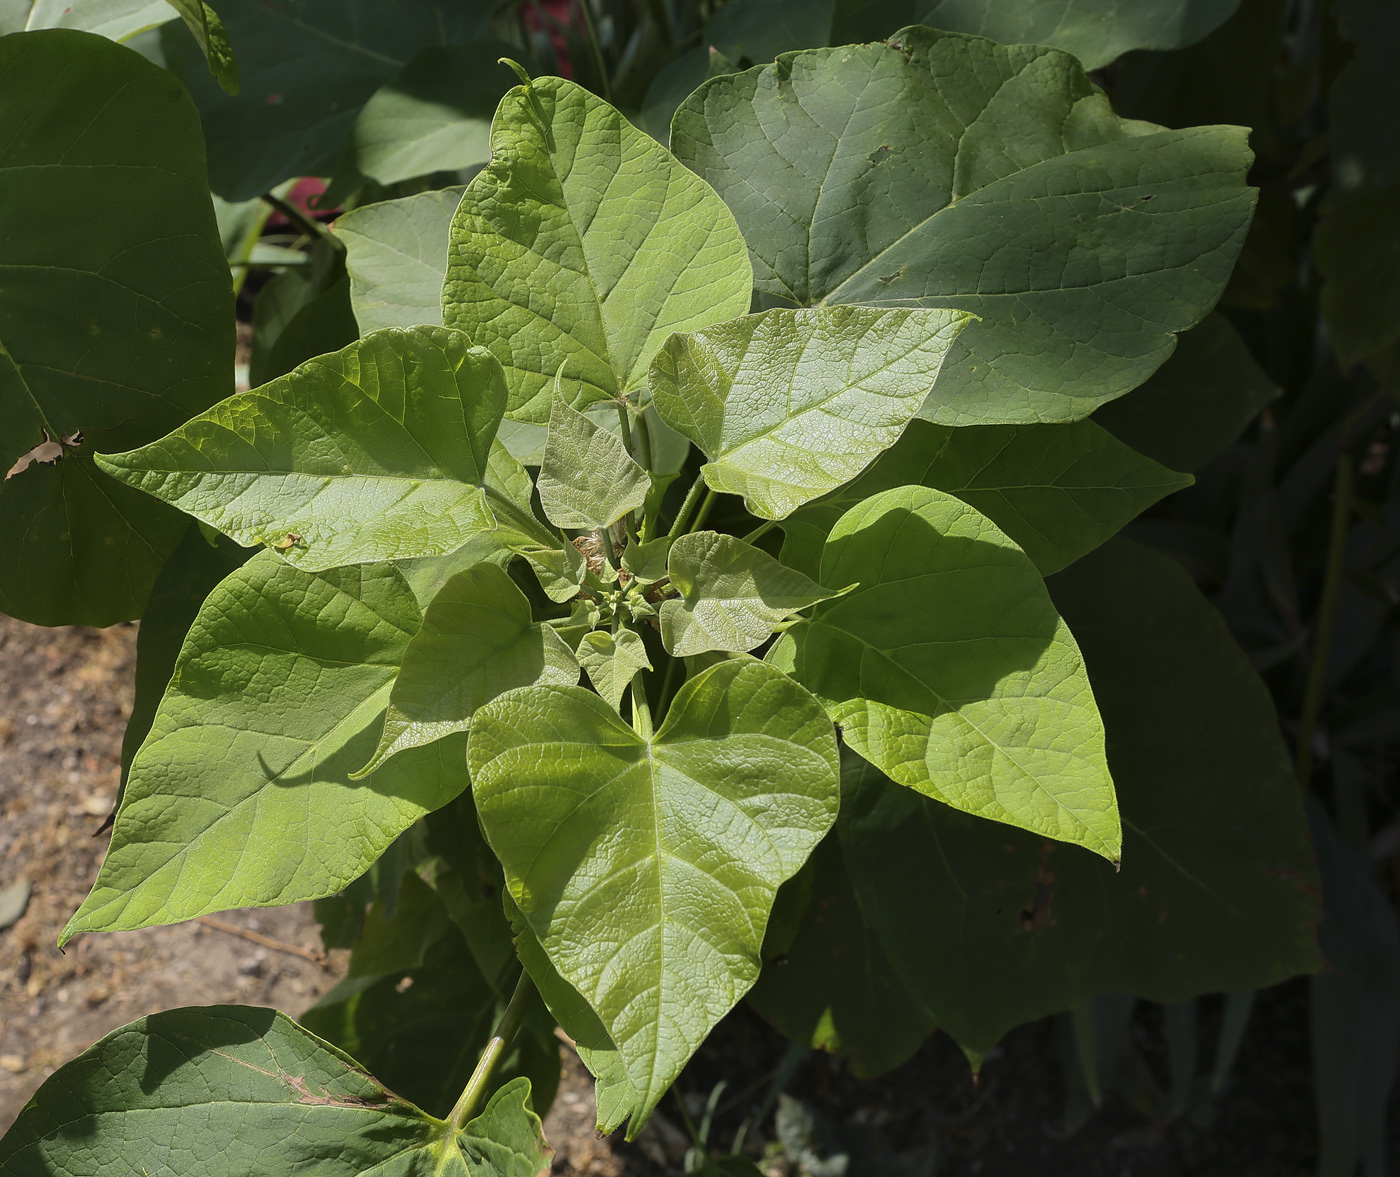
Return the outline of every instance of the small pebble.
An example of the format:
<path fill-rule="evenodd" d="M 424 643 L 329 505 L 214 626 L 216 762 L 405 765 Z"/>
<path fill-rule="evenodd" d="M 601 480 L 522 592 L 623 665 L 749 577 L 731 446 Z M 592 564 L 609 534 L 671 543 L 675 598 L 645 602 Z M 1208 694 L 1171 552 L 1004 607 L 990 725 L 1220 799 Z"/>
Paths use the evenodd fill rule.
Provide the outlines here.
<path fill-rule="evenodd" d="M 19 1074 L 27 1069 L 27 1062 L 23 1056 L 15 1054 L 0 1055 L 0 1067 L 13 1074 Z"/>

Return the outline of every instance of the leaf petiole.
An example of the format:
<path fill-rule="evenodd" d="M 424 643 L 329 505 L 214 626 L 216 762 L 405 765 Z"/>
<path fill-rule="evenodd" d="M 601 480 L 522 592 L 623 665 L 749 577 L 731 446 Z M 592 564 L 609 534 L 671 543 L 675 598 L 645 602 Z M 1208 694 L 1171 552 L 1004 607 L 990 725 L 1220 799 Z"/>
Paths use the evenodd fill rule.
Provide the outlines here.
<path fill-rule="evenodd" d="M 453 1108 L 447 1121 L 451 1135 L 455 1136 L 476 1114 L 485 1101 L 492 1076 L 523 1021 L 524 1015 L 535 988 L 527 971 L 523 968 L 511 997 L 465 1088 Z"/>
<path fill-rule="evenodd" d="M 634 674 L 631 684 L 632 712 L 632 727 L 642 739 L 650 739 L 653 729 L 649 702 L 646 695 L 643 670 L 639 670 Z"/>
<path fill-rule="evenodd" d="M 687 492 L 686 496 L 672 524 L 668 537 L 671 541 L 675 540 L 684 532 L 686 522 L 701 492 L 705 486 L 702 478 L 697 478 Z"/>

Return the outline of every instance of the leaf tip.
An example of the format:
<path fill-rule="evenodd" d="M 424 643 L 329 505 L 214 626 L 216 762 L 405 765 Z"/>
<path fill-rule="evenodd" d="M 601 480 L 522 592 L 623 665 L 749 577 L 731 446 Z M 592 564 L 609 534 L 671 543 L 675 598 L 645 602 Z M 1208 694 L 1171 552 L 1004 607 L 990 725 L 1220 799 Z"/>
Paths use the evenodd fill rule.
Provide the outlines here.
<path fill-rule="evenodd" d="M 503 64 L 513 70 L 520 79 L 522 84 L 528 88 L 532 85 L 532 78 L 522 65 L 510 58 L 503 56 L 497 59 L 499 64 Z"/>

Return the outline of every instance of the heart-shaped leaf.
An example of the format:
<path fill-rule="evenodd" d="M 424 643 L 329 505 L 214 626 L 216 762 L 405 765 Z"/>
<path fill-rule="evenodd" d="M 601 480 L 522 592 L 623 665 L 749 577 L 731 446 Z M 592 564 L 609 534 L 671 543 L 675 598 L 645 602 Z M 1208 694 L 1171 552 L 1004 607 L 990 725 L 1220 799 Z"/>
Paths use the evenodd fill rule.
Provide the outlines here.
<path fill-rule="evenodd" d="M 404 1174 L 428 1169 L 442 1177 L 535 1177 L 549 1161 L 539 1121 L 529 1106 L 530 1081 L 518 1078 L 497 1091 L 481 1113 L 457 1131 L 388 1091 L 350 1058 L 275 1010 L 232 1005 L 177 1009 L 152 1015 L 116 1030 L 47 1079 L 0 1143 L 0 1173 L 178 1173 L 191 1177 L 263 1172 L 273 1167 L 327 1172 Z"/>
<path fill-rule="evenodd" d="M 912 485 L 883 492 L 848 511 L 833 528 L 822 555 L 822 580 L 859 586 L 838 600 L 824 602 L 778 640 L 767 658 L 808 686 L 827 706 L 847 745 L 896 781 L 964 811 L 1082 845 L 1116 862 L 1122 845 L 1117 805 L 1104 754 L 1104 730 L 1078 647 L 1057 613 L 1034 565 L 990 520 L 950 495 Z"/>
<path fill-rule="evenodd" d="M 711 79 L 682 104 L 673 124 L 672 146 L 731 206 L 749 245 L 758 289 L 800 304 L 957 307 L 982 316 L 960 336 L 923 416 L 948 425 L 1074 421 L 1145 380 L 1172 352 L 1175 333 L 1191 328 L 1216 304 L 1243 242 L 1256 197 L 1244 180 L 1252 159 L 1245 127 L 1170 130 L 1118 118 L 1072 56 L 1041 46 L 1002 46 L 974 37 L 910 27 L 884 43 L 800 52 L 769 66 Z"/>
<path fill-rule="evenodd" d="M 510 487 L 494 486 L 489 469 L 492 444 L 507 394 L 497 360 L 458 333 L 441 328 L 420 327 L 408 330 L 387 329 L 302 365 L 292 374 L 223 401 L 159 441 L 129 453 L 101 456 L 101 468 L 112 476 L 166 500 L 248 546 L 267 543 L 298 567 L 313 571 L 356 563 L 448 554 L 507 517 L 510 527 L 552 545 L 558 539 L 525 512 Z"/>
<path fill-rule="evenodd" d="M 468 730 L 474 713 L 482 704 L 510 689 L 537 683 L 575 684 L 578 680 L 578 664 L 567 646 L 550 626 L 533 622 L 529 601 L 502 568 L 493 563 L 481 563 L 452 577 L 427 606 L 420 629 L 409 642 L 393 686 L 379 744 L 368 764 L 351 776 L 354 780 L 371 774 L 390 757 L 407 749 L 430 744 L 455 732 Z"/>
<path fill-rule="evenodd" d="M 701 469 L 710 488 L 743 495 L 750 511 L 764 518 L 781 519 L 803 503 L 849 481 L 896 440 L 923 403 L 955 339 L 971 317 L 958 312 L 831 307 L 812 310 L 777 310 L 743 317 L 694 334 L 673 336 L 653 361 L 651 375 L 654 403 L 668 425 L 696 444 L 711 460 Z"/>
<path fill-rule="evenodd" d="M 821 541 L 844 511 L 876 493 L 902 485 L 925 485 L 954 495 L 987 516 L 1028 554 L 1043 574 L 1052 574 L 1107 540 L 1133 518 L 1166 495 L 1190 485 L 1193 479 L 1140 455 L 1095 423 L 950 427 L 914 421 L 895 445 L 879 458 L 856 480 L 798 511 L 785 525 L 791 546 L 784 544 L 783 559 L 797 567 L 819 567 Z"/>
<path fill-rule="evenodd" d="M 640 635 L 624 627 L 615 632 L 595 630 L 583 635 L 576 650 L 577 658 L 595 689 L 614 709 L 618 709 L 622 697 L 638 671 L 652 669 L 651 663 Z"/>
<path fill-rule="evenodd" d="M 495 353 L 507 371 L 511 418 L 539 423 L 548 420 L 553 382 L 561 371 L 565 394 L 573 408 L 618 397 L 642 383 L 652 357 L 672 332 L 693 330 L 743 314 L 750 305 L 752 276 L 742 238 L 732 216 L 709 187 L 615 109 L 571 81 L 543 77 L 506 93 L 491 129 L 492 163 L 467 188 L 454 220 L 443 299 L 443 321 Z"/>
<path fill-rule="evenodd" d="M 683 599 L 664 602 L 659 613 L 663 643 L 674 657 L 685 657 L 712 651 L 748 652 L 758 646 L 780 628 L 783 622 L 815 603 L 841 594 L 827 589 L 755 547 L 736 538 L 707 530 L 683 535 L 671 546 L 668 563 L 671 582 L 683 593 Z"/>
<path fill-rule="evenodd" d="M 632 459 L 621 439 L 569 406 L 562 397 L 555 397 L 551 405 L 548 434 L 537 484 L 544 515 L 558 527 L 591 531 L 608 527 L 626 514 L 642 507 L 652 482 L 647 473 Z"/>
<path fill-rule="evenodd" d="M 0 611 L 34 623 L 107 625 L 141 615 L 156 577 L 188 526 L 175 511 L 101 476 L 92 465 L 92 450 L 125 448 L 152 441 L 233 389 L 233 302 L 227 264 L 207 190 L 198 116 L 167 74 L 132 51 L 88 33 L 58 29 L 6 36 L 0 49 L 0 378 L 0 546 L 7 555 L 0 573 Z"/>
<path fill-rule="evenodd" d="M 299 571 L 267 551 L 231 574 L 208 596 L 189 632 L 149 735 L 134 758 L 109 850 L 90 894 L 63 932 L 64 941 L 81 932 L 147 927 L 241 906 L 274 906 L 333 894 L 366 871 L 401 831 L 460 792 L 467 785 L 461 736 L 396 757 L 358 785 L 348 778 L 371 754 L 400 660 L 420 621 L 417 604 L 405 580 L 390 566 L 358 566 L 317 574 Z"/>
<path fill-rule="evenodd" d="M 757 979 L 763 930 L 779 883 L 794 874 L 834 820 L 838 789 L 835 736 L 821 706 L 804 689 L 767 665 L 749 660 L 725 662 L 684 683 L 658 732 L 646 738 L 630 729 L 605 702 L 583 688 L 531 686 L 503 695 L 477 712 L 469 748 L 471 777 L 483 828 L 505 870 L 509 891 L 556 969 L 595 1011 L 622 1058 L 638 1099 L 630 1130 L 633 1135 L 707 1033 Z"/>

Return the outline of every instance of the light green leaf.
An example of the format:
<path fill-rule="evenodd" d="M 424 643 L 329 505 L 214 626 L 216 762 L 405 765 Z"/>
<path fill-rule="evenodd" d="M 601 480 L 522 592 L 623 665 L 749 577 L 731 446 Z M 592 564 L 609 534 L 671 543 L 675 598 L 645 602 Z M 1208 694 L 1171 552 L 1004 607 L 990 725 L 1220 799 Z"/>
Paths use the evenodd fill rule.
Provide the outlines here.
<path fill-rule="evenodd" d="M 617 111 L 572 82 L 544 77 L 506 93 L 492 128 L 492 163 L 468 186 L 453 224 L 443 300 L 443 322 L 462 330 L 501 359 L 511 390 L 510 417 L 539 424 L 547 420 L 555 376 L 562 371 L 565 394 L 573 408 L 618 397 L 642 383 L 652 357 L 672 332 L 698 329 L 747 312 L 753 280 L 742 239 L 731 215 L 711 189 Z"/>
<path fill-rule="evenodd" d="M 129 453 L 102 456 L 101 468 L 112 476 L 166 500 L 244 544 L 275 546 L 290 563 L 312 571 L 361 562 L 448 554 L 506 518 L 511 529 L 551 540 L 550 532 L 525 514 L 509 487 L 493 486 L 487 461 L 507 394 L 498 362 L 456 332 L 424 326 L 406 331 L 387 329 L 313 361 L 263 387 L 227 399 L 159 441 Z"/>
<path fill-rule="evenodd" d="M 697 445 L 711 460 L 701 469 L 710 488 L 743 495 L 750 512 L 775 520 L 854 477 L 894 441 L 919 410 L 954 340 L 970 318 L 959 312 L 830 307 L 811 310 L 775 310 L 747 316 L 695 334 L 673 336 L 654 360 L 651 371 L 654 401 L 665 422 Z"/>
<path fill-rule="evenodd" d="M 1256 197 L 1243 181 L 1251 160 L 1245 128 L 1214 127 L 1174 130 L 1119 119 L 1074 59 L 1060 52 L 914 28 L 886 43 L 800 52 L 770 66 L 710 80 L 681 105 L 673 125 L 672 147 L 729 202 L 749 243 L 758 290 L 802 304 L 957 307 L 982 316 L 956 342 L 923 416 L 948 425 L 1074 421 L 1141 383 L 1171 354 L 1176 333 L 1194 326 L 1217 301 L 1243 242 Z"/>
<path fill-rule="evenodd" d="M 537 485 L 545 516 L 558 527 L 590 531 L 610 526 L 624 515 L 642 507 L 652 483 L 647 473 L 630 457 L 621 439 L 570 407 L 562 397 L 554 397 L 550 411 L 548 435 Z"/>
<path fill-rule="evenodd" d="M 1076 55 L 1087 69 L 1101 68 L 1125 53 L 1137 49 L 1174 50 L 1200 41 L 1235 12 L 1240 0 L 1140 0 L 1126 5 L 1119 0 L 893 0 L 837 0 L 832 43 L 837 44 L 886 38 L 902 25 L 919 24 L 954 32 L 974 34 L 1000 42 L 1049 45 Z"/>
<path fill-rule="evenodd" d="M 622 567 L 639 583 L 650 584 L 665 578 L 668 574 L 667 564 L 671 541 L 668 536 L 661 536 L 642 543 L 629 540 L 621 556 Z"/>
<path fill-rule="evenodd" d="M 231 574 L 206 599 L 187 637 L 149 735 L 134 758 L 110 847 L 91 892 L 63 932 L 64 941 L 82 932 L 151 926 L 241 906 L 274 906 L 332 894 L 365 872 L 398 834 L 418 818 L 450 800 L 467 785 L 461 736 L 399 756 L 361 783 L 351 784 L 349 774 L 370 758 L 399 664 L 420 620 L 416 601 L 402 577 L 389 566 L 358 566 L 317 574 L 302 572 L 265 551 Z"/>
<path fill-rule="evenodd" d="M 0 1145 L 0 1172 L 8 1177 L 32 1173 L 102 1173 L 117 1177 L 152 1177 L 157 1173 L 179 1173 L 184 1177 L 207 1177 L 290 1169 L 403 1177 L 428 1171 L 447 1177 L 535 1177 L 549 1160 L 539 1121 L 529 1106 L 530 1083 L 520 1078 L 498 1091 L 481 1113 L 458 1132 L 391 1093 L 350 1059 L 275 1010 L 233 1005 L 177 1009 L 152 1015 L 115 1030 L 44 1082 Z"/>
<path fill-rule="evenodd" d="M 587 558 L 573 544 L 563 543 L 561 547 L 548 548 L 533 544 L 514 544 L 511 549 L 525 558 L 533 570 L 543 590 L 550 600 L 561 603 L 573 599 L 577 594 L 589 571 Z"/>
<path fill-rule="evenodd" d="M 621 699 L 637 671 L 653 669 L 642 639 L 635 631 L 624 628 L 615 633 L 601 630 L 592 631 L 584 635 L 577 648 L 577 658 L 595 689 L 615 710 L 619 709 Z"/>
<path fill-rule="evenodd" d="M 824 603 L 781 637 L 767 658 L 812 689 L 841 727 L 845 743 L 896 781 L 957 809 L 1081 845 L 1117 862 L 1122 842 L 1117 806 L 1104 755 L 1103 727 L 1078 647 L 1053 605 L 1033 564 L 994 524 L 965 503 L 933 489 L 905 486 L 876 495 L 842 515 L 826 542 L 821 565 L 822 580 L 835 584 L 861 583 L 848 596 Z"/>
<path fill-rule="evenodd" d="M 1124 843 L 1121 873 L 1104 861 L 1037 836 L 980 821 L 896 786 L 853 756 L 845 774 L 839 832 L 842 851 L 863 912 L 909 992 L 935 1022 L 967 1048 L 985 1053 L 1015 1026 L 1081 1004 L 1097 993 L 1129 993 L 1167 1004 L 1205 993 L 1263 988 L 1317 968 L 1318 878 L 1298 790 L 1272 699 L 1218 613 L 1173 560 L 1117 538 L 1051 579 L 1051 592 L 1079 641 L 1104 714 L 1108 756 L 1123 811 Z"/>
<path fill-rule="evenodd" d="M 394 79 L 373 94 L 357 118 L 351 138 L 355 165 L 363 175 L 386 185 L 439 171 L 459 170 L 490 159 L 490 126 L 497 104 L 515 76 L 498 59 L 519 49 L 500 40 L 484 39 L 448 46 L 432 46 L 419 52 Z"/>
<path fill-rule="evenodd" d="M 779 883 L 794 874 L 835 818 L 837 782 L 836 747 L 831 725 L 816 700 L 772 668 L 748 659 L 721 664 L 683 685 L 655 736 L 640 737 L 600 698 L 578 687 L 528 687 L 503 695 L 478 712 L 469 749 L 471 776 L 484 831 L 505 870 L 509 890 L 557 971 L 587 1000 L 620 1053 L 638 1099 L 629 1132 L 633 1134 L 709 1031 L 755 981 L 765 924 Z"/>
<path fill-rule="evenodd" d="M 224 24 L 213 8 L 202 0 L 168 0 L 169 4 L 177 11 L 204 55 L 211 74 L 225 92 L 230 95 L 237 95 L 240 89 L 239 70 Z"/>
<path fill-rule="evenodd" d="M 686 657 L 712 651 L 748 652 L 763 643 L 790 618 L 815 603 L 841 595 L 841 590 L 827 589 L 744 541 L 709 530 L 683 535 L 671 546 L 668 565 L 671 581 L 684 597 L 662 603 L 660 618 L 663 643 L 673 657 Z"/>
<path fill-rule="evenodd" d="M 949 427 L 915 420 L 896 445 L 875 461 L 858 479 L 794 514 L 793 521 L 814 526 L 819 537 L 829 531 L 844 511 L 876 493 L 903 485 L 923 485 L 950 493 L 988 517 L 1033 560 L 1043 574 L 1053 573 L 1107 540 L 1125 524 L 1161 498 L 1192 483 L 1191 475 L 1179 474 L 1137 453 L 1095 423 Z M 784 549 L 784 560 L 802 568 L 811 543 L 798 528 L 794 533 L 795 545 L 804 545 L 801 558 Z"/>
<path fill-rule="evenodd" d="M 474 712 L 488 700 L 512 688 L 541 683 L 576 684 L 579 666 L 570 650 L 550 626 L 532 622 L 529 601 L 500 566 L 483 562 L 452 577 L 426 608 L 421 627 L 407 645 L 391 694 L 380 742 L 368 764 L 350 776 L 353 780 L 369 775 L 389 758 L 408 749 L 430 744 L 455 732 L 468 731 Z"/>
<path fill-rule="evenodd" d="M 171 19 L 171 5 L 164 0 L 8 0 L 0 9 L 0 35 L 54 28 L 64 28 L 93 32 L 119 43 Z"/>
<path fill-rule="evenodd" d="M 456 187 L 416 194 L 409 197 L 360 206 L 341 215 L 335 222 L 336 233 L 346 246 L 352 305 L 362 335 L 388 327 L 407 327 L 442 324 L 441 289 L 445 269 L 450 225 L 464 188 Z"/>
<path fill-rule="evenodd" d="M 161 567 L 187 529 L 178 513 L 102 476 L 93 466 L 92 450 L 125 448 L 152 441 L 233 389 L 233 302 L 229 274 L 207 190 L 197 112 L 164 72 L 132 51 L 88 33 L 56 29 L 8 36 L 0 47 L 0 327 L 0 544 L 7 556 L 0 574 L 0 611 L 33 623 L 107 625 L 140 615 Z"/>
<path fill-rule="evenodd" d="M 442 0 L 406 0 L 367 6 L 357 0 L 219 0 L 229 42 L 237 52 L 242 85 L 238 96 L 227 95 L 213 83 L 202 52 L 184 29 L 172 22 L 161 29 L 161 46 L 169 68 L 189 89 L 202 117 L 209 154 L 209 186 L 230 202 L 252 198 L 295 176 L 331 174 L 344 151 L 359 111 L 380 87 L 395 77 L 420 50 L 432 45 L 451 45 L 485 33 L 491 17 L 490 5 Z"/>

